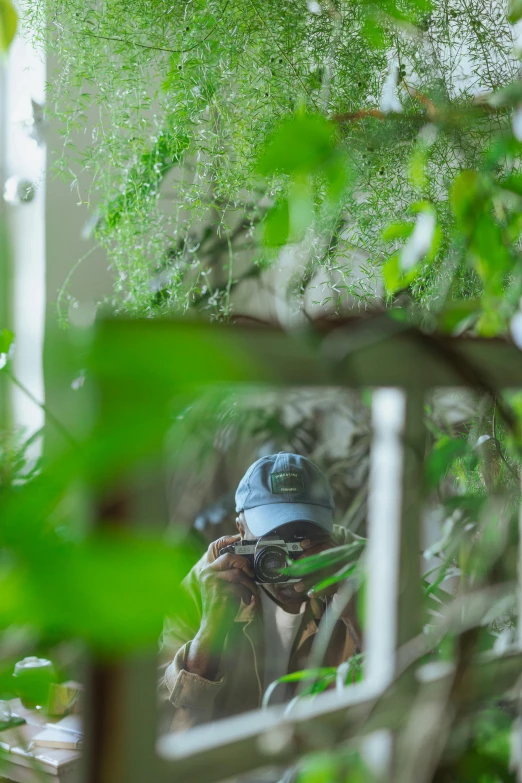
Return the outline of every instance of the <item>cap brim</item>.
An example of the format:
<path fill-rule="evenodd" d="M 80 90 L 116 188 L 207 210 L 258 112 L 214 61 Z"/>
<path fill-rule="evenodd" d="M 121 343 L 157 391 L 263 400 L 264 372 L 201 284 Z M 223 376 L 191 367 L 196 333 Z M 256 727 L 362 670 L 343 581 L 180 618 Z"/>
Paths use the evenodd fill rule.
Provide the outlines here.
<path fill-rule="evenodd" d="M 273 503 L 244 510 L 246 521 L 251 532 L 257 537 L 265 536 L 282 525 L 298 521 L 307 521 L 316 524 L 328 533 L 333 532 L 333 511 L 323 506 L 308 504 L 290 503 Z"/>

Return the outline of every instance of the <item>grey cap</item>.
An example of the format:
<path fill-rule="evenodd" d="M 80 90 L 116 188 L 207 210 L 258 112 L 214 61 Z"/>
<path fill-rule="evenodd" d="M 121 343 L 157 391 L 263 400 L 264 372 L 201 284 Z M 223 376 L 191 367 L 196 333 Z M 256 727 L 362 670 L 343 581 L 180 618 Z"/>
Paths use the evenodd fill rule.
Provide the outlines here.
<path fill-rule="evenodd" d="M 255 536 L 260 537 L 268 534 L 280 526 L 295 521 L 307 521 L 316 524 L 327 532 L 332 532 L 334 503 L 328 480 L 319 468 L 307 458 L 293 453 L 282 452 L 263 457 L 251 465 L 237 488 L 235 499 L 237 512 L 243 511 L 249 528 Z"/>

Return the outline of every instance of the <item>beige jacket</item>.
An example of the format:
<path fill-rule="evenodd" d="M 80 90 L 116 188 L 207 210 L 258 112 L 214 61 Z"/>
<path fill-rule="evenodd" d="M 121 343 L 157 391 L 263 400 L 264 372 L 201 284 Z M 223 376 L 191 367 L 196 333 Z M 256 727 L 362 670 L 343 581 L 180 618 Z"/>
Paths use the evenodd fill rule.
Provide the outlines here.
<path fill-rule="evenodd" d="M 221 661 L 219 675 L 214 682 L 186 670 L 186 660 L 191 641 L 197 633 L 201 617 L 201 595 L 199 587 L 199 573 L 209 560 L 206 553 L 191 570 L 182 584 L 195 604 L 192 618 L 169 619 L 165 622 L 160 654 L 162 673 L 160 688 L 163 705 L 163 721 L 165 730 L 184 730 L 205 722 L 215 720 L 260 707 L 263 695 L 264 657 L 263 616 L 259 607 L 242 604 L 226 639 Z M 325 610 L 325 604 L 321 599 L 313 598 L 308 602 L 291 651 L 288 673 L 306 668 L 307 660 L 319 622 Z M 359 642 L 354 622 L 350 620 L 351 612 L 335 625 L 323 666 L 337 666 L 359 651 Z M 342 544 L 346 539 L 346 530 L 336 527 L 335 538 Z"/>

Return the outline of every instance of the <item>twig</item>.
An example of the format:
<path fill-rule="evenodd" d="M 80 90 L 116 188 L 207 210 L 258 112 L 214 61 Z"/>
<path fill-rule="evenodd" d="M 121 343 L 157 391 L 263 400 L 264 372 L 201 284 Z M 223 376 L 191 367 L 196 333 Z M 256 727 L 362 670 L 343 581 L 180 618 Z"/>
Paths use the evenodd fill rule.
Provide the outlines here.
<path fill-rule="evenodd" d="M 196 43 L 189 47 L 184 49 L 175 49 L 144 44 L 134 41 L 111 36 L 106 36 L 85 31 L 78 33 L 80 35 L 97 38 L 103 40 L 118 42 L 148 50 L 159 51 L 170 53 L 183 54 L 191 51 L 195 49 L 203 43 L 214 33 L 221 21 L 226 9 L 231 1 L 227 0 L 226 1 L 221 12 L 221 16 L 211 30 L 201 39 Z"/>
<path fill-rule="evenodd" d="M 305 93 L 311 101 L 318 112 L 319 108 L 315 100 L 306 87 L 299 73 L 296 69 L 294 65 L 285 52 L 281 47 L 263 18 L 253 0 L 250 0 L 250 4 L 256 15 L 265 29 L 269 34 L 277 47 L 281 55 L 286 61 L 294 73 L 295 76 L 301 85 Z"/>
<path fill-rule="evenodd" d="M 37 399 L 27 387 L 23 384 L 7 369 L 7 374 L 13 383 L 28 396 L 28 398 L 42 410 L 50 421 L 52 421 L 55 426 L 61 433 L 66 440 L 72 445 L 76 447 L 79 445 L 66 428 L 49 409 L 45 404 Z"/>
<path fill-rule="evenodd" d="M 440 113 L 440 112 L 435 105 L 432 100 L 415 88 L 407 83 L 404 79 L 403 83 L 411 97 L 417 100 L 426 108 L 426 112 L 429 119 L 435 119 Z"/>
<path fill-rule="evenodd" d="M 438 109 L 423 93 L 419 93 L 415 96 L 426 108 L 426 112 L 413 114 L 394 112 L 385 113 L 378 109 L 361 109 L 354 112 L 334 114 L 329 118 L 333 121 L 340 124 L 372 118 L 382 121 L 405 121 L 423 123 L 427 120 L 449 124 L 454 123 L 459 119 L 469 116 L 478 115 L 495 115 L 508 111 L 510 107 L 493 107 L 486 103 L 478 103 L 471 105 L 460 105 L 450 110 Z"/>
<path fill-rule="evenodd" d="M 380 110 L 376 109 L 362 109 L 354 112 L 334 114 L 331 118 L 334 122 L 341 123 L 355 121 L 370 117 L 382 120 L 389 119 L 391 114 L 386 114 Z"/>

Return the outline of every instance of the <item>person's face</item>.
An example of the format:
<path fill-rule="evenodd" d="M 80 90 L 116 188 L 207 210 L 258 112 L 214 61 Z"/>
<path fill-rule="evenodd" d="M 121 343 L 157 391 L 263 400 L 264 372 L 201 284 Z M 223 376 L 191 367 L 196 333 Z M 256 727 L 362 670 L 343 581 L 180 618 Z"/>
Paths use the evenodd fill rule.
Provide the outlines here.
<path fill-rule="evenodd" d="M 292 523 L 282 526 L 270 535 L 278 534 L 281 539 L 288 541 L 300 541 L 304 551 L 297 559 L 301 559 L 333 547 L 334 543 L 325 531 L 313 523 L 302 521 Z M 308 600 L 308 591 L 312 585 L 313 580 L 309 578 L 295 583 L 263 584 L 263 588 L 290 612 L 297 613 L 302 603 Z M 248 528 L 244 515 L 242 512 L 236 521 L 239 532 L 243 538 L 252 540 L 256 538 Z"/>

